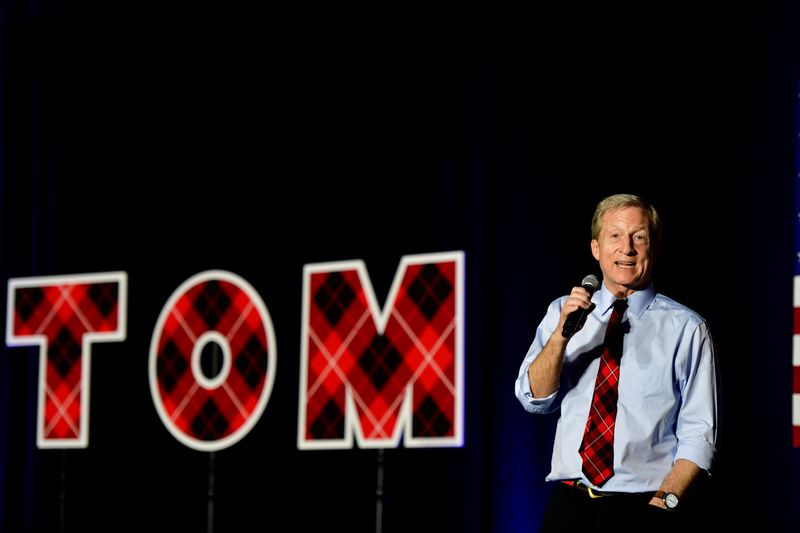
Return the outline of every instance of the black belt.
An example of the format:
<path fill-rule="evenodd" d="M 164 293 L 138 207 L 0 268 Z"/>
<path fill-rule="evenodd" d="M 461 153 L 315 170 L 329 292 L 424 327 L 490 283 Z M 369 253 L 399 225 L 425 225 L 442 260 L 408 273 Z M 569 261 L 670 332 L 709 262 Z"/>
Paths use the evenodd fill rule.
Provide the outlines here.
<path fill-rule="evenodd" d="M 586 484 L 580 480 L 562 480 L 563 483 L 587 493 L 590 498 L 600 498 L 610 496 L 640 494 L 638 493 L 616 492 L 600 491 Z"/>

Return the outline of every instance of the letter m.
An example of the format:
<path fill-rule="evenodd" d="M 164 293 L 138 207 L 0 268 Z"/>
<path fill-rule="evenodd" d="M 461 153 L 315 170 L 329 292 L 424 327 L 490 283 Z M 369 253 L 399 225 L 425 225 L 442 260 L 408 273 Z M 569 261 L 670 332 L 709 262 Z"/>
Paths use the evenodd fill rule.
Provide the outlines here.
<path fill-rule="evenodd" d="M 379 307 L 364 264 L 359 260 L 304 265 L 301 335 L 301 353 L 298 434 L 298 449 L 341 449 L 353 447 L 353 434 L 361 448 L 398 447 L 402 433 L 405 447 L 444 447 L 463 446 L 464 304 L 464 253 L 458 251 L 402 257 L 383 310 Z"/>

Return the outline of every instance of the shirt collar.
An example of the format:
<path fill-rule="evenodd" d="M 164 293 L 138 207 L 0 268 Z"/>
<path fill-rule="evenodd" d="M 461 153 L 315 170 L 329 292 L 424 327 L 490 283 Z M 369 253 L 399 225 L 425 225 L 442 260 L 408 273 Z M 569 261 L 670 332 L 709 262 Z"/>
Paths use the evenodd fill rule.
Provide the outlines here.
<path fill-rule="evenodd" d="M 651 282 L 646 288 L 635 292 L 627 297 L 628 307 L 628 312 L 633 315 L 637 316 L 641 315 L 657 295 Z M 596 303 L 603 316 L 610 311 L 616 298 L 607 288 L 605 284 L 601 284 L 601 289 L 599 292 L 599 299 Z"/>

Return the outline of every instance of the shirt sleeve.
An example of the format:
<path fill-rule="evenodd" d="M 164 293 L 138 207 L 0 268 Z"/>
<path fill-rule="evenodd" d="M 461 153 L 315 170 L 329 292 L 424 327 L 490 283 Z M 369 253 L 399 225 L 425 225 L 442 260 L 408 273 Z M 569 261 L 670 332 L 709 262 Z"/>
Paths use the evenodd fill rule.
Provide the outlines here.
<path fill-rule="evenodd" d="M 682 400 L 676 431 L 678 442 L 675 459 L 686 459 L 692 461 L 706 471 L 710 471 L 715 453 L 718 431 L 720 400 L 718 365 L 714 345 L 706 321 L 701 321 L 688 339 L 688 346 L 684 356 L 684 371 L 679 371 Z"/>
<path fill-rule="evenodd" d="M 534 398 L 531 389 L 528 373 L 529 366 L 538 356 L 557 325 L 560 317 L 561 307 L 563 298 L 559 298 L 551 303 L 545 316 L 537 327 L 535 337 L 522 362 L 515 384 L 515 395 L 526 411 L 536 414 L 545 414 L 555 411 L 558 407 L 558 389 L 548 396 L 543 398 Z"/>

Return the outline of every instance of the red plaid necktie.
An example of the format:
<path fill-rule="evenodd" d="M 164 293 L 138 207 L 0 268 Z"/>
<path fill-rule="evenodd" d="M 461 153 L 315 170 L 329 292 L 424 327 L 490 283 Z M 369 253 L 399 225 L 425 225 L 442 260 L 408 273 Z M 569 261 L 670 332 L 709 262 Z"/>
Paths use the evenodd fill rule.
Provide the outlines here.
<path fill-rule="evenodd" d="M 616 300 L 606 331 L 603 351 L 600 360 L 592 403 L 583 438 L 579 452 L 583 460 L 583 471 L 589 481 L 596 486 L 600 486 L 613 475 L 613 451 L 614 431 L 617 408 L 619 370 L 622 347 L 623 334 L 620 324 L 627 305 L 626 300 Z"/>

